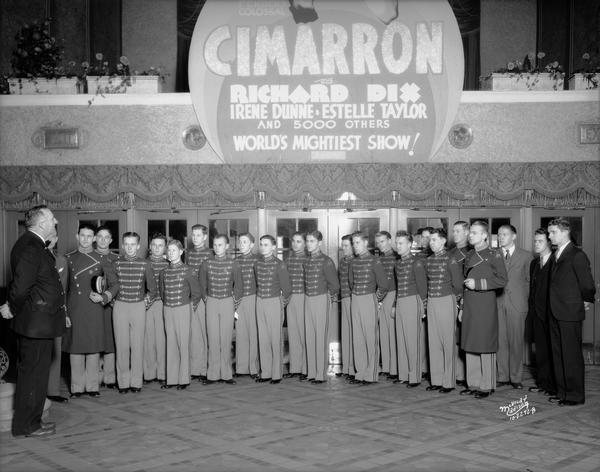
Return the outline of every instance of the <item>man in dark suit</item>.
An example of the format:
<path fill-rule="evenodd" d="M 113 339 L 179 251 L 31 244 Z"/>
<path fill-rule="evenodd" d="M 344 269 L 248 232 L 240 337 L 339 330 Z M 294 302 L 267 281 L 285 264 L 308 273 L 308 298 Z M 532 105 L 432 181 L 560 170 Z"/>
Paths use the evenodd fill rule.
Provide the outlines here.
<path fill-rule="evenodd" d="M 541 392 L 551 396 L 556 396 L 556 384 L 554 376 L 548 319 L 548 285 L 552 262 L 552 253 L 550 241 L 547 229 L 540 228 L 535 231 L 534 238 L 534 252 L 538 256 L 531 261 L 530 268 L 529 317 L 532 321 L 535 347 L 536 375 L 536 385 L 529 388 L 529 392 Z"/>
<path fill-rule="evenodd" d="M 499 323 L 497 361 L 498 379 L 497 386 L 510 385 L 516 389 L 522 389 L 522 369 L 523 361 L 525 321 L 528 309 L 529 281 L 529 270 L 532 257 L 531 253 L 515 246 L 515 242 L 517 235 L 517 230 L 512 224 L 501 225 L 498 231 L 498 239 L 507 273 L 508 279 L 505 287 L 501 290 L 498 299 L 498 311 Z"/>
<path fill-rule="evenodd" d="M 584 363 L 582 351 L 582 323 L 585 318 L 585 313 L 594 301 L 595 287 L 589 260 L 584 252 L 573 244 L 570 238 L 570 223 L 563 219 L 555 219 L 550 222 L 548 229 L 551 242 L 557 246 L 551 271 L 549 284 L 550 332 L 553 359 L 557 390 L 557 396 L 550 397 L 550 402 L 556 402 L 562 406 L 583 404 L 585 400 L 584 377 Z"/>
<path fill-rule="evenodd" d="M 17 375 L 12 432 L 14 436 L 40 437 L 56 433 L 54 423 L 42 423 L 41 418 L 46 397 L 54 338 L 62 335 L 66 324 L 66 317 L 64 303 L 64 294 L 53 256 L 46 248 L 46 240 L 54 233 L 57 222 L 51 210 L 44 206 L 36 206 L 27 211 L 25 215 L 25 225 L 27 230 L 17 241 L 12 249 L 10 259 L 12 274 L 12 281 L 9 287 L 8 300 L 11 313 L 15 315 L 12 320 L 12 328 L 17 337 Z"/>

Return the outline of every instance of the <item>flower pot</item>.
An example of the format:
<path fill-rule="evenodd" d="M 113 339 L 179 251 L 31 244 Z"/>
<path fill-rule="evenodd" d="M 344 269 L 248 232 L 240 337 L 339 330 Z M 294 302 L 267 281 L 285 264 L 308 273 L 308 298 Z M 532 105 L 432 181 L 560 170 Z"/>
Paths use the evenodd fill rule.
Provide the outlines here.
<path fill-rule="evenodd" d="M 77 78 L 72 78 L 62 77 L 57 79 L 37 78 L 8 78 L 10 94 L 20 94 L 24 95 L 35 94 L 79 94 L 79 83 Z"/>
<path fill-rule="evenodd" d="M 600 73 L 585 74 L 581 73 L 577 73 L 569 78 L 568 84 L 569 90 L 581 90 L 594 89 L 599 87 L 600 81 Z"/>
<path fill-rule="evenodd" d="M 159 76 L 150 75 L 138 76 L 87 76 L 87 94 L 112 94 L 116 93 L 141 94 L 153 94 L 162 92 L 162 81 Z"/>
<path fill-rule="evenodd" d="M 556 90 L 563 90 L 564 86 L 564 74 L 538 73 L 494 73 L 485 77 L 480 77 L 480 90 L 505 91 L 522 91 L 533 90 L 537 91 Z"/>

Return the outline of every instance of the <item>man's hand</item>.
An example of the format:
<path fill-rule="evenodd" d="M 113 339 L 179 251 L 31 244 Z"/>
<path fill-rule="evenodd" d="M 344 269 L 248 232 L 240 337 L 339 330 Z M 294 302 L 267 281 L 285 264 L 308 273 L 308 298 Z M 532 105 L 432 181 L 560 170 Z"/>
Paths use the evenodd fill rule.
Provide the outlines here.
<path fill-rule="evenodd" d="M 468 289 L 473 290 L 475 289 L 475 280 L 471 278 L 469 278 L 464 280 L 464 284 Z"/>
<path fill-rule="evenodd" d="M 103 301 L 102 295 L 96 292 L 92 291 L 91 290 L 89 297 L 92 302 L 97 303 L 102 303 Z"/>
<path fill-rule="evenodd" d="M 66 316 L 66 328 L 70 328 L 72 325 L 71 320 L 69 316 Z"/>
<path fill-rule="evenodd" d="M 10 310 L 8 303 L 6 303 L 0 306 L 0 313 L 3 319 L 12 319 L 14 316 Z"/>
<path fill-rule="evenodd" d="M 593 304 L 594 303 L 590 302 L 584 301 L 584 309 L 585 311 L 589 311 L 591 308 Z"/>

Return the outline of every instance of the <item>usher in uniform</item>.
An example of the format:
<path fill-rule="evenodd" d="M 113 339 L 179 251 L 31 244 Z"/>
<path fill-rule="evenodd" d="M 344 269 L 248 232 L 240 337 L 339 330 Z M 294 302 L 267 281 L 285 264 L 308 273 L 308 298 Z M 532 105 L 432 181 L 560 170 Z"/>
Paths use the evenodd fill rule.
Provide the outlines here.
<path fill-rule="evenodd" d="M 387 251 L 382 253 L 379 258 L 385 270 L 388 280 L 388 286 L 390 289 L 383 299 L 379 308 L 379 334 L 381 353 L 381 369 L 383 373 L 387 373 L 391 377 L 395 377 L 398 375 L 397 362 L 397 349 L 395 328 L 394 311 L 394 304 L 396 297 L 396 289 L 394 269 L 397 258 L 397 254 L 392 248 Z"/>
<path fill-rule="evenodd" d="M 206 306 L 204 301 L 201 301 L 193 312 L 192 315 L 190 331 L 190 370 L 192 378 L 197 377 L 206 377 L 208 364 L 208 352 L 206 324 Z M 194 270 L 197 275 L 202 263 L 213 255 L 213 251 L 208 248 L 197 249 L 191 248 L 185 252 L 185 263 Z"/>
<path fill-rule="evenodd" d="M 283 309 L 291 294 L 291 285 L 288 272 L 284 263 L 274 256 L 260 257 L 257 261 L 255 267 L 255 273 L 257 284 L 257 292 L 256 309 L 258 329 L 261 375 L 262 379 L 279 380 L 282 376 L 282 343 Z"/>
<path fill-rule="evenodd" d="M 240 268 L 242 279 L 242 297 L 237 309 L 238 317 L 235 323 L 236 341 L 236 374 L 249 374 L 253 376 L 258 375 L 260 369 L 258 355 L 258 338 L 256 314 L 256 293 L 255 264 L 258 259 L 256 253 L 240 254 L 236 259 Z"/>
<path fill-rule="evenodd" d="M 456 346 L 455 335 L 457 312 L 457 301 L 462 297 L 463 283 L 462 264 L 447 254 L 446 249 L 442 250 L 433 254 L 426 259 L 426 268 L 428 283 L 427 323 L 428 331 L 430 370 L 431 386 L 440 386 L 446 389 L 455 387 L 455 376 L 454 367 Z"/>
<path fill-rule="evenodd" d="M 181 262 L 172 264 L 160 272 L 160 288 L 164 309 L 164 320 L 166 335 L 166 383 L 169 386 L 190 384 L 190 370 L 189 366 L 190 360 L 189 350 L 190 334 L 190 323 L 192 311 L 201 302 L 201 293 L 199 280 L 193 269 Z"/>
<path fill-rule="evenodd" d="M 165 331 L 163 313 L 163 301 L 159 295 L 148 309 L 146 313 L 146 322 L 144 344 L 144 380 L 151 380 L 157 379 L 163 382 L 166 378 L 166 362 Z M 169 262 L 163 257 L 156 257 L 151 255 L 147 260 L 150 262 L 157 287 L 160 287 L 159 282 L 160 273 L 169 266 Z"/>
<path fill-rule="evenodd" d="M 455 335 L 455 339 L 457 347 L 455 353 L 455 375 L 456 381 L 463 382 L 465 381 L 465 361 L 464 354 L 460 347 L 460 342 L 461 324 L 457 316 Z M 464 262 L 468 253 L 473 248 L 468 244 L 459 247 L 458 245 L 447 251 L 449 256 L 453 257 L 461 266 L 461 270 L 464 274 Z"/>
<path fill-rule="evenodd" d="M 102 293 L 103 303 L 95 303 L 89 299 L 92 278 L 104 274 L 102 261 L 91 248 L 85 252 L 78 250 L 66 255 L 67 269 L 67 313 L 71 320 L 71 325 L 63 337 L 63 351 L 70 353 L 71 377 L 71 393 L 98 392 L 99 388 L 99 362 L 100 354 L 104 349 L 104 310 L 103 305 L 109 302 L 115 290 L 116 280 L 111 280 L 112 289 L 110 295 Z"/>
<path fill-rule="evenodd" d="M 115 371 L 116 367 L 115 352 L 116 350 L 115 345 L 112 314 L 113 311 L 114 297 L 113 300 L 103 306 L 104 316 L 104 346 L 99 377 L 100 381 L 105 385 L 114 388 L 116 381 L 116 375 Z M 109 250 L 102 251 L 95 249 L 94 255 L 100 258 L 105 273 L 112 272 L 115 279 L 113 263 L 120 258 Z M 117 294 L 113 293 L 113 297 Z"/>
<path fill-rule="evenodd" d="M 376 382 L 378 377 L 379 349 L 377 314 L 379 300 L 383 299 L 388 289 L 388 280 L 385 270 L 378 257 L 374 257 L 367 251 L 356 256 L 351 263 L 349 275 L 349 282 L 352 292 L 352 303 L 351 307 L 354 347 L 355 381 Z"/>
<path fill-rule="evenodd" d="M 286 308 L 287 314 L 288 339 L 289 345 L 289 374 L 307 374 L 306 330 L 305 329 L 305 297 L 304 266 L 308 258 L 304 249 L 300 251 L 291 251 L 286 261 L 286 266 L 289 273 L 291 285 L 291 295 L 290 300 Z"/>
<path fill-rule="evenodd" d="M 116 358 L 118 389 L 141 388 L 143 381 L 143 357 L 146 311 L 146 303 L 151 304 L 157 294 L 157 288 L 153 272 L 149 262 L 136 256 L 132 257 L 124 256 L 114 263 L 119 288 L 113 310 L 113 320 L 116 348 Z M 148 291 L 146 295 L 146 286 Z"/>
<path fill-rule="evenodd" d="M 331 299 L 336 297 L 339 289 L 339 283 L 335 266 L 331 258 L 327 256 L 318 249 L 309 254 L 304 266 L 305 298 L 306 353 L 307 361 L 307 375 L 309 379 L 324 381 L 326 378 L 328 362 L 328 327 L 331 308 Z"/>
<path fill-rule="evenodd" d="M 338 273 L 340 285 L 341 313 L 341 342 L 342 364 L 342 373 L 352 376 L 355 375 L 353 350 L 352 329 L 351 306 L 351 291 L 349 283 L 349 274 L 350 266 L 354 257 L 352 256 L 343 256 L 338 267 Z"/>
<path fill-rule="evenodd" d="M 410 384 L 416 384 L 420 382 L 422 373 L 421 363 L 422 359 L 421 346 L 421 341 L 422 318 L 424 314 L 424 306 L 423 302 L 427 296 L 427 278 L 424 259 L 410 254 L 400 257 L 396 262 L 395 269 L 397 286 L 396 295 L 396 325 L 398 376 L 401 381 L 407 380 Z"/>
<path fill-rule="evenodd" d="M 234 314 L 242 295 L 242 276 L 238 262 L 226 255 L 220 256 L 215 255 L 202 263 L 199 274 L 202 298 L 206 300 L 206 319 L 208 343 L 208 368 L 207 379 L 212 381 L 221 380 L 231 380 L 233 375 L 232 368 L 231 353 L 234 323 Z"/>
<path fill-rule="evenodd" d="M 479 251 L 474 249 L 469 252 L 464 264 L 464 270 L 465 278 L 472 278 L 475 282 L 475 290 L 464 289 L 461 342 L 461 347 L 466 353 L 466 364 L 467 384 L 469 389 L 489 392 L 495 389 L 496 383 L 496 354 L 498 347 L 498 323 L 496 290 L 504 287 L 507 282 L 507 273 L 501 252 L 487 247 Z"/>

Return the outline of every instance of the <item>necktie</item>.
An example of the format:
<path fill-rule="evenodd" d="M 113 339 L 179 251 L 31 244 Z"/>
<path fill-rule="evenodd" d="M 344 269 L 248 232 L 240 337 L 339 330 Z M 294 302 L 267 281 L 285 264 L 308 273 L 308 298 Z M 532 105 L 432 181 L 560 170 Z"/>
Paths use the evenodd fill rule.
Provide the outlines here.
<path fill-rule="evenodd" d="M 508 261 L 510 257 L 510 253 L 509 250 L 505 250 L 505 260 Z"/>

